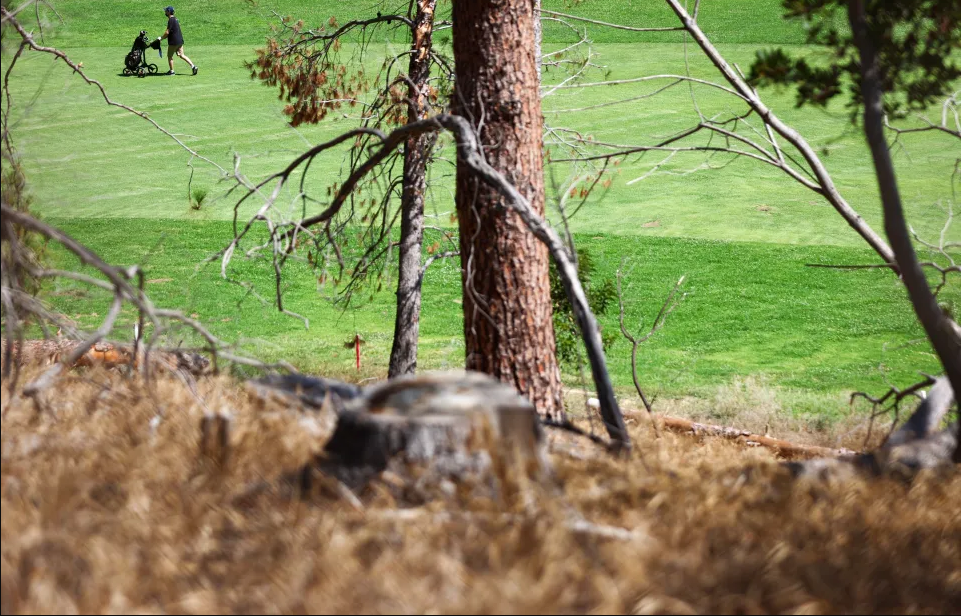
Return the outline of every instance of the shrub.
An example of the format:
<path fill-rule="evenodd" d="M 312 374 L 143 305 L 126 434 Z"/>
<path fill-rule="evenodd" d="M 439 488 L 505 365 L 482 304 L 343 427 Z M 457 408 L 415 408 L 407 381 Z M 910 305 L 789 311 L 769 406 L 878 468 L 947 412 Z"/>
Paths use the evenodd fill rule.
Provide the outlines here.
<path fill-rule="evenodd" d="M 551 260 L 550 269 L 550 283 L 558 361 L 570 363 L 577 360 L 581 341 L 580 332 L 555 264 Z M 587 297 L 590 308 L 598 319 L 605 314 L 612 305 L 616 305 L 617 295 L 615 282 L 613 278 L 598 279 L 596 275 L 596 266 L 593 257 L 587 249 L 578 249 L 578 275 Z M 605 333 L 601 326 L 603 348 L 606 350 L 616 338 L 616 332 Z"/>
<path fill-rule="evenodd" d="M 191 208 L 198 211 L 201 207 L 208 193 L 207 189 L 203 188 L 194 188 L 192 194 Z"/>

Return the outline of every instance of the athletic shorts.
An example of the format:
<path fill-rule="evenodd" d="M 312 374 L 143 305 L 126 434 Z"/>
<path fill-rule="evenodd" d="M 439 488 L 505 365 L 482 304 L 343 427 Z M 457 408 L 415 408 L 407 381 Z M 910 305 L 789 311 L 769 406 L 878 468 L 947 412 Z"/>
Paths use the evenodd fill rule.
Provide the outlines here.
<path fill-rule="evenodd" d="M 168 45 L 168 50 L 167 59 L 171 59 L 182 49 L 183 45 Z"/>

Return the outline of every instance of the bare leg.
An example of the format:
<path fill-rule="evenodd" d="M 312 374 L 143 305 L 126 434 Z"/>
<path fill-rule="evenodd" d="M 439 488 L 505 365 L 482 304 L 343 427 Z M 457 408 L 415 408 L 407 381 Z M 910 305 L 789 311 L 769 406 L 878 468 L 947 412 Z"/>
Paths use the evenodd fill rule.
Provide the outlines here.
<path fill-rule="evenodd" d="M 181 48 L 177 51 L 177 55 L 186 62 L 192 67 L 194 67 L 194 65 L 192 61 L 186 56 Z M 171 58 L 171 68 L 173 63 Z"/>

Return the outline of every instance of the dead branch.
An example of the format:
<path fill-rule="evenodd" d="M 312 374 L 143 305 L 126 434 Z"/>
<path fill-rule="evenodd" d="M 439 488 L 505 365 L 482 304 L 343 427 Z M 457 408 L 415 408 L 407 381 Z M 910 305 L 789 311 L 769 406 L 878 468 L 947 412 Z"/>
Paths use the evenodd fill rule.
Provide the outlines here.
<path fill-rule="evenodd" d="M 884 216 L 884 227 L 889 240 L 913 309 L 955 390 L 961 391 L 961 337 L 956 334 L 956 325 L 939 306 L 920 266 L 910 237 L 892 161 L 884 140 L 882 89 L 878 55 L 868 31 L 864 2 L 854 1 L 848 7 L 848 19 L 859 54 L 861 91 L 864 98 L 864 128 L 879 184 Z"/>
<path fill-rule="evenodd" d="M 890 124 L 889 119 L 885 113 L 883 120 L 884 127 L 890 132 L 896 134 L 894 139 L 888 146 L 893 147 L 900 141 L 900 137 L 905 134 L 936 131 L 961 139 L 961 113 L 959 113 L 959 90 L 943 101 L 940 123 L 935 123 L 923 115 L 917 113 L 916 117 L 926 126 L 910 128 L 899 128 Z M 949 115 L 954 121 L 954 126 L 949 126 Z"/>
<path fill-rule="evenodd" d="M 641 28 L 600 21 L 543 9 L 538 10 L 542 14 L 595 24 L 616 29 L 625 30 L 635 32 L 669 32 L 676 31 L 681 32 L 685 29 L 681 27 L 649 27 Z"/>
<path fill-rule="evenodd" d="M 395 197 L 405 204 L 405 180 L 398 174 L 401 157 L 395 148 L 384 148 L 384 159 L 368 161 L 368 151 L 379 146 L 388 127 L 402 124 L 407 110 L 407 122 L 416 121 L 444 107 L 433 81 L 452 81 L 452 70 L 444 57 L 431 49 L 430 38 L 433 26 L 434 0 L 408 5 L 406 15 L 382 15 L 348 22 L 341 27 L 332 19 L 328 27 L 303 31 L 303 21 L 292 25 L 287 18 L 281 20 L 288 39 L 279 43 L 271 39 L 265 49 L 258 50 L 258 60 L 247 65 L 253 76 L 301 100 L 286 111 L 294 124 L 317 121 L 342 102 L 325 96 L 341 97 L 345 88 L 352 94 L 371 91 L 370 83 L 377 84 L 372 102 L 365 103 L 358 131 L 347 137 L 354 141 L 345 158 L 349 176 L 345 185 L 330 187 L 338 192 L 327 211 L 307 221 L 307 206 L 317 201 L 307 195 L 304 184 L 311 165 L 318 154 L 344 142 L 340 139 L 311 149 L 287 169 L 256 186 L 243 185 L 247 190 L 237 206 L 271 182 L 278 183 L 258 213 L 242 230 L 238 230 L 235 210 L 235 241 L 220 255 L 222 275 L 227 280 L 226 268 L 236 244 L 248 233 L 253 223 L 264 221 L 271 237 L 260 249 L 270 249 L 277 308 L 283 311 L 281 270 L 299 244 L 310 244 L 307 262 L 320 271 L 319 280 L 335 279 L 339 283 L 347 268 L 340 244 L 350 223 L 362 215 L 362 241 L 367 248 L 349 270 L 350 282 L 339 291 L 345 308 L 350 305 L 356 290 L 369 275 L 386 275 L 394 245 L 388 237 L 400 216 L 387 216 Z M 397 24 L 410 31 L 411 48 L 387 58 L 372 83 L 359 67 L 354 81 L 342 87 L 341 80 L 327 79 L 330 70 L 343 77 L 349 66 L 336 58 L 342 41 L 350 33 L 360 36 L 360 44 L 355 52 L 354 65 L 360 67 L 375 27 L 384 24 Z M 302 171 L 298 198 L 304 203 L 300 217 L 275 221 L 271 213 L 280 190 L 298 168 Z M 382 197 L 358 202 L 356 195 L 367 186 L 377 190 L 384 186 Z M 339 274 L 329 272 L 331 250 L 335 253 Z M 399 62 L 410 57 L 410 69 L 404 74 Z M 409 244 L 401 241 L 401 253 L 410 253 Z M 426 162 L 433 160 L 433 147 L 427 149 Z M 323 230 L 316 234 L 310 228 L 319 224 Z M 382 272 L 375 267 L 382 260 L 384 267 Z M 431 67 L 440 69 L 431 78 Z"/>
<path fill-rule="evenodd" d="M 932 269 L 940 275 L 940 280 L 936 286 L 931 290 L 936 298 L 947 284 L 949 275 L 953 273 L 961 274 L 961 265 L 956 264 L 953 259 L 946 251 L 944 253 L 952 264 L 946 267 L 934 262 L 927 261 L 919 262 L 919 267 Z M 871 269 L 894 269 L 894 264 L 856 264 L 852 265 L 838 264 L 822 264 L 808 263 L 805 267 L 848 270 Z"/>
<path fill-rule="evenodd" d="M 418 280 L 422 281 L 429 266 L 438 260 L 461 256 L 459 251 L 447 251 L 449 252 L 435 253 L 427 258 L 419 271 Z"/>
<path fill-rule="evenodd" d="M 898 431 L 891 434 L 879 448 L 870 452 L 830 459 L 821 458 L 786 464 L 788 469 L 794 477 L 810 477 L 821 480 L 832 476 L 844 478 L 860 474 L 875 476 L 886 474 L 896 474 L 909 479 L 922 469 L 933 469 L 958 463 L 958 422 L 939 432 L 935 431 L 950 408 L 955 398 L 950 382 L 945 376 L 937 379 L 929 379 L 934 385 L 912 416 Z"/>
<path fill-rule="evenodd" d="M 950 382 L 943 376 L 934 381 L 926 397 L 924 397 L 918 408 L 905 424 L 887 439 L 887 446 L 893 446 L 900 445 L 919 438 L 923 438 L 931 433 L 938 427 L 950 408 L 954 398 Z"/>
<path fill-rule="evenodd" d="M 34 231 L 62 245 L 79 259 L 82 265 L 90 266 L 102 273 L 108 280 L 112 289 L 119 293 L 121 297 L 129 301 L 137 297 L 137 292 L 128 280 L 133 276 L 133 271 L 124 271 L 105 262 L 94 252 L 62 231 L 27 214 L 17 211 L 10 207 L 5 202 L 0 205 L 4 219 L 8 222 Z M 12 242 L 16 239 L 12 237 L 4 237 L 3 239 Z M 73 278 L 83 281 L 83 278 L 78 276 Z M 9 266 L 20 265 L 15 263 Z"/>
<path fill-rule="evenodd" d="M 539 240 L 547 246 L 555 262 L 584 341 L 601 407 L 601 412 L 608 434 L 617 444 L 626 449 L 630 449 L 630 439 L 615 397 L 604 357 L 601 338 L 595 317 L 591 311 L 572 260 L 559 236 L 544 220 L 533 211 L 524 196 L 505 178 L 487 163 L 475 134 L 466 120 L 457 116 L 439 116 L 438 122 L 456 135 L 459 159 L 490 185 L 506 197 L 511 208 L 517 212 L 528 228 Z"/>
<path fill-rule="evenodd" d="M 56 364 L 47 370 L 24 388 L 24 395 L 32 397 L 52 385 L 56 378 L 65 368 L 73 365 L 78 359 L 84 355 L 98 342 L 110 333 L 119 314 L 123 303 L 121 296 L 116 295 L 106 317 L 97 331 L 74 349 L 63 361 Z"/>
<path fill-rule="evenodd" d="M 726 80 L 729 86 L 684 75 L 657 75 L 626 79 L 560 86 L 564 88 L 612 86 L 655 80 L 669 79 L 676 84 L 702 85 L 718 89 L 745 103 L 764 122 L 767 135 L 762 138 L 774 148 L 772 154 L 755 142 L 726 129 L 716 120 L 707 121 L 699 114 L 700 122 L 695 128 L 677 137 L 687 138 L 705 129 L 727 141 L 736 140 L 748 146 L 749 150 L 733 148 L 729 145 L 682 146 L 668 147 L 667 142 L 656 146 L 637 145 L 619 148 L 623 153 L 641 153 L 654 150 L 667 151 L 671 155 L 684 151 L 702 151 L 716 154 L 727 153 L 756 159 L 779 168 L 806 187 L 825 197 L 838 212 L 894 270 L 898 271 L 894 254 L 886 243 L 841 196 L 828 172 L 814 150 L 796 130 L 786 124 L 765 105 L 756 92 L 716 49 L 697 24 L 696 14 L 692 17 L 677 0 L 667 0 L 670 7 L 680 20 L 682 27 L 693 39 Z M 800 172 L 790 164 L 793 160 L 784 152 L 774 138 L 775 134 L 793 146 L 801 155 L 805 162 Z M 613 156 L 603 154 L 598 157 Z"/>
<path fill-rule="evenodd" d="M 897 427 L 900 416 L 901 403 L 907 398 L 912 397 L 923 399 L 921 393 L 925 388 L 934 385 L 937 381 L 932 377 L 926 375 L 924 380 L 902 389 L 893 384 L 883 395 L 878 397 L 872 396 L 865 392 L 853 392 L 849 398 L 852 404 L 856 399 L 861 398 L 871 403 L 872 407 L 868 422 L 868 429 L 865 439 L 865 443 L 869 442 L 873 433 L 875 421 L 883 415 L 893 413 L 894 416 L 887 437 L 891 436 Z"/>
<path fill-rule="evenodd" d="M 665 416 L 659 416 L 657 421 L 661 427 L 672 432 L 697 436 L 706 436 L 717 437 L 740 442 L 747 446 L 758 446 L 769 449 L 782 459 L 810 459 L 822 457 L 837 457 L 855 455 L 853 451 L 845 449 L 832 449 L 815 446 L 802 445 L 779 439 L 753 433 L 747 430 L 731 427 L 699 423 L 687 419 Z"/>
<path fill-rule="evenodd" d="M 846 221 L 875 249 L 885 262 L 895 263 L 894 253 L 886 243 L 841 196 L 837 190 L 830 175 L 812 148 L 798 132 L 781 121 L 760 99 L 756 94 L 732 68 L 704 34 L 698 25 L 677 0 L 667 0 L 668 4 L 678 17 L 688 32 L 715 66 L 751 107 L 771 128 L 800 152 L 816 176 L 825 196 Z"/>
<path fill-rule="evenodd" d="M 2 293 L 7 333 L 4 354 L 6 360 L 12 360 L 15 347 L 22 356 L 24 344 L 20 341 L 24 320 L 29 317 L 36 319 L 46 329 L 45 322 L 59 323 L 60 316 L 46 309 L 35 299 L 17 288 L 15 273 L 20 268 L 28 269 L 39 278 L 64 278 L 113 293 L 113 298 L 110 310 L 94 333 L 84 337 L 80 343 L 64 346 L 65 355 L 24 388 L 24 395 L 34 396 L 55 383 L 58 376 L 75 365 L 85 363 L 111 362 L 110 357 L 132 357 L 130 361 L 136 365 L 149 365 L 149 356 L 157 341 L 177 323 L 184 325 L 198 334 L 207 342 L 204 350 L 212 354 L 215 365 L 218 359 L 265 369 L 273 368 L 294 369 L 287 363 L 271 365 L 229 351 L 230 346 L 216 337 L 199 322 L 176 311 L 157 308 L 140 286 L 134 286 L 131 281 L 140 278 L 139 268 L 118 268 L 107 263 L 96 253 L 64 232 L 23 212 L 16 211 L 4 202 L 0 204 L 4 225 L 15 225 L 32 231 L 61 245 L 84 265 L 91 267 L 107 280 L 102 280 L 74 272 L 42 269 L 24 261 L 16 236 L 5 232 L 2 239 L 11 249 L 2 257 L 3 277 Z M 137 336 L 142 334 L 146 320 L 154 327 L 147 343 L 136 342 L 137 351 L 131 352 L 119 347 L 100 348 L 98 344 L 112 332 L 124 303 L 132 305 L 139 313 Z M 140 364 L 139 357 L 141 347 L 148 360 Z M 6 379 L 9 367 L 7 363 L 4 371 Z M 118 351 L 112 356 L 109 351 Z"/>
<path fill-rule="evenodd" d="M 584 107 L 552 110 L 547 110 L 544 112 L 550 114 L 577 113 L 613 106 L 635 102 L 651 98 L 683 83 L 680 79 L 658 88 L 649 93 L 633 97 L 612 101 L 590 105 Z"/>
<path fill-rule="evenodd" d="M 612 449 L 611 444 L 605 441 L 600 437 L 595 434 L 586 431 L 580 428 L 568 420 L 559 421 L 548 418 L 541 418 L 542 425 L 548 428 L 555 429 L 571 433 L 589 440 L 593 443 L 602 447 L 608 450 Z"/>
<path fill-rule="evenodd" d="M 953 201 L 948 199 L 946 220 L 938 239 L 938 244 L 933 244 L 925 240 L 911 227 L 908 227 L 912 236 L 917 243 L 924 246 L 944 259 L 947 264 L 946 266 L 931 262 L 919 262 L 920 267 L 926 267 L 936 270 L 940 275 L 940 281 L 932 291 L 936 298 L 946 285 L 949 274 L 954 273 L 961 274 L 961 267 L 949 251 L 950 245 L 945 239 L 953 221 Z M 952 189 L 954 188 L 953 181 L 957 173 L 957 166 L 955 172 L 952 176 Z M 953 325 L 957 328 L 957 321 L 952 321 Z"/>
<path fill-rule="evenodd" d="M 572 84 L 560 86 L 553 86 L 553 89 L 566 89 L 596 87 L 612 86 L 646 82 L 648 81 L 669 79 L 677 83 L 686 82 L 690 82 L 719 89 L 733 96 L 744 99 L 743 95 L 732 89 L 717 83 L 705 80 L 682 75 L 666 74 L 659 74 L 634 78 L 577 84 Z M 542 86 L 543 89 L 551 86 Z M 670 88 L 677 84 L 671 84 Z"/>
<path fill-rule="evenodd" d="M 375 129 L 363 129 L 362 133 L 374 135 L 380 146 L 361 164 L 357 166 L 339 189 L 331 202 L 321 213 L 287 225 L 278 225 L 278 229 L 290 227 L 283 235 L 287 241 L 286 250 L 292 250 L 298 233 L 315 225 L 326 222 L 336 215 L 361 179 L 409 138 L 422 133 L 444 129 L 452 133 L 457 141 L 459 159 L 480 177 L 507 198 L 509 206 L 516 211 L 530 231 L 546 245 L 556 263 L 586 346 L 607 430 L 612 439 L 625 449 L 630 449 L 630 440 L 617 403 L 604 358 L 601 340 L 596 320 L 591 312 L 571 257 L 557 233 L 539 216 L 532 210 L 528 202 L 512 184 L 486 162 L 474 131 L 464 118 L 447 114 L 439 114 L 431 118 L 409 123 L 387 134 Z M 315 148 L 300 157 L 274 178 L 279 179 L 274 195 L 296 166 L 310 161 L 320 150 Z M 237 235 L 222 253 L 222 271 L 225 275 L 227 265 L 239 241 Z M 268 201 L 255 217 L 248 221 L 244 234 L 273 204 Z"/>
<path fill-rule="evenodd" d="M 632 345 L 631 354 L 631 365 L 633 381 L 637 392 L 643 403 L 656 433 L 658 429 L 655 420 L 651 403 L 647 399 L 640 385 L 637 370 L 637 352 L 639 345 L 646 341 L 663 326 L 668 315 L 674 311 L 687 294 L 685 293 L 675 301 L 677 292 L 683 283 L 685 276 L 681 277 L 668 295 L 659 312 L 652 323 L 650 330 L 642 338 L 637 338 L 627 330 L 625 323 L 625 312 L 621 280 L 623 275 L 622 268 L 619 268 L 616 275 L 616 280 L 619 310 L 619 323 L 622 334 Z"/>

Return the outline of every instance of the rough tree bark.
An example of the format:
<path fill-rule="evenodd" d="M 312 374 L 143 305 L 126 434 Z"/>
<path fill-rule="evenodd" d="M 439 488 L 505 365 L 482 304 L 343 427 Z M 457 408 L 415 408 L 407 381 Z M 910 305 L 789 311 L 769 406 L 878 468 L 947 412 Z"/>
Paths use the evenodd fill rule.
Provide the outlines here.
<path fill-rule="evenodd" d="M 486 373 L 517 388 L 532 401 L 539 413 L 553 419 L 563 420 L 560 373 L 556 357 L 549 284 L 548 251 L 509 208 L 504 197 L 476 177 L 464 164 L 458 163 L 456 201 L 459 220 L 464 322 L 467 368 Z M 538 215 L 544 216 L 542 132 L 532 0 L 479 0 L 453 3 L 453 35 L 456 81 L 453 105 L 456 114 L 468 119 L 478 132 L 488 162 L 518 188 Z"/>
<path fill-rule="evenodd" d="M 542 68 L 541 64 L 542 50 L 543 25 L 541 21 L 541 0 L 533 0 L 533 20 L 535 47 L 535 58 L 537 65 L 538 87 L 540 86 L 542 79 Z"/>
<path fill-rule="evenodd" d="M 420 275 L 424 222 L 424 201 L 427 166 L 437 133 L 429 132 L 410 137 L 405 144 L 400 247 L 395 326 L 388 374 L 391 379 L 416 372 L 421 300 L 421 279 Z M 408 96 L 409 100 L 408 123 L 423 119 L 428 109 L 427 91 L 430 72 L 430 56 L 436 0 L 417 0 L 417 10 L 412 31 L 413 38 L 409 66 Z"/>
<path fill-rule="evenodd" d="M 870 36 L 863 0 L 853 0 L 848 6 L 848 16 L 861 61 L 861 87 L 864 100 L 864 129 L 874 162 L 883 206 L 884 226 L 914 310 L 945 371 L 947 378 L 957 396 L 961 394 L 961 343 L 951 321 L 940 307 L 928 283 L 913 247 L 904 214 L 893 165 L 884 133 L 884 116 L 880 70 L 876 50 Z"/>

